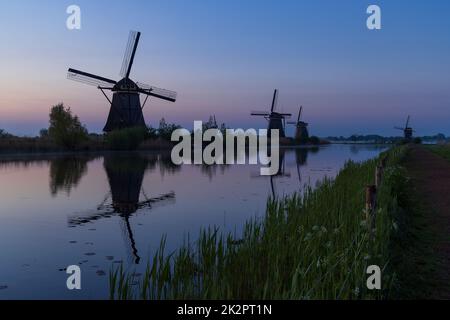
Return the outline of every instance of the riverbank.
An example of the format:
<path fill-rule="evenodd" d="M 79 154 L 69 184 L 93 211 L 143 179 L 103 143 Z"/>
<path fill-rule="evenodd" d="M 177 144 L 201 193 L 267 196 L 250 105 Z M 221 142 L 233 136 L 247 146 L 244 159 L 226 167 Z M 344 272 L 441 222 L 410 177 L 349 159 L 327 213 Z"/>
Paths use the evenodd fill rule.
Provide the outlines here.
<path fill-rule="evenodd" d="M 27 154 L 31 155 L 42 154 L 50 154 L 55 153 L 59 154 L 72 153 L 101 152 L 108 151 L 112 151 L 111 147 L 102 136 L 95 136 L 84 142 L 74 150 L 69 150 L 58 145 L 50 139 L 35 137 L 20 137 L 4 138 L 0 139 L 0 156 L 7 155 L 23 155 Z M 138 150 L 147 151 L 168 150 L 173 147 L 174 143 L 160 138 L 153 139 L 148 139 L 141 143 L 137 149 Z"/>
<path fill-rule="evenodd" d="M 147 271 L 141 280 L 132 278 L 132 270 L 113 269 L 110 274 L 110 297 L 117 299 L 272 299 L 377 299 L 390 297 L 397 286 L 396 271 L 390 262 L 396 252 L 392 251 L 392 240 L 398 229 L 397 215 L 401 210 L 398 205 L 397 196 L 406 184 L 399 164 L 405 152 L 405 147 L 397 147 L 380 156 L 388 156 L 383 181 L 378 191 L 378 207 L 376 217 L 376 228 L 371 236 L 365 213 L 365 186 L 374 183 L 374 172 L 381 158 L 372 159 L 363 163 L 349 162 L 334 180 L 325 179 L 316 188 L 308 187 L 303 194 L 281 199 L 270 199 L 267 204 L 266 215 L 263 219 L 254 219 L 247 222 L 241 237 L 221 233 L 220 229 L 212 227 L 201 232 L 198 241 L 186 244 L 172 254 L 165 253 L 165 238 L 149 264 Z M 367 277 L 366 270 L 369 265 L 378 265 L 382 271 L 382 290 L 369 290 L 366 285 Z M 132 286 L 136 281 L 140 285 Z"/>

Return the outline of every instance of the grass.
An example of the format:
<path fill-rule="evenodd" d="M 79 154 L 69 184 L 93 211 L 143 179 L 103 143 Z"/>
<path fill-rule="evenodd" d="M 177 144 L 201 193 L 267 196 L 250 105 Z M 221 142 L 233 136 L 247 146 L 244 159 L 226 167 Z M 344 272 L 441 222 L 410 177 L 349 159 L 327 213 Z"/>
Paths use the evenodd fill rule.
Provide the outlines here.
<path fill-rule="evenodd" d="M 448 282 L 443 278 L 442 271 L 447 269 L 446 262 L 443 257 L 437 255 L 434 249 L 441 243 L 448 242 L 448 236 L 434 220 L 434 213 L 418 190 L 413 180 L 407 177 L 404 181 L 407 185 L 397 187 L 395 191 L 400 209 L 397 214 L 399 232 L 395 233 L 391 245 L 391 251 L 393 255 L 392 263 L 398 277 L 394 290 L 393 298 L 410 299 L 441 299 L 443 295 L 448 297 Z M 445 145 L 434 145 L 425 147 L 450 161 L 450 147 Z M 414 160 L 407 153 L 402 162 L 404 177 L 414 175 L 413 171 L 409 170 L 409 162 Z"/>
<path fill-rule="evenodd" d="M 427 146 L 431 151 L 440 156 L 450 161 L 450 145 L 448 144 L 444 145 L 433 145 Z"/>
<path fill-rule="evenodd" d="M 377 299 L 389 297 L 396 286 L 397 277 L 391 262 L 391 242 L 398 229 L 397 213 L 400 209 L 396 193 L 405 183 L 399 163 L 405 151 L 403 146 L 390 151 L 382 185 L 378 192 L 378 205 L 375 230 L 372 237 L 365 217 L 364 206 L 364 189 L 366 185 L 373 184 L 375 168 L 380 159 L 375 159 L 362 163 L 349 162 L 334 180 L 326 179 L 314 188 L 308 187 L 302 196 L 296 195 L 282 199 L 268 199 L 265 218 L 247 221 L 241 238 L 236 238 L 229 234 L 224 234 L 217 228 L 204 229 L 195 243 L 187 242 L 176 252 L 165 253 L 165 238 L 161 242 L 160 247 L 148 263 L 147 270 L 138 286 L 131 286 L 135 279 L 121 268 L 110 271 L 110 299 L 356 299 Z M 374 264 L 382 268 L 382 290 L 369 291 L 366 286 L 367 277 L 366 268 Z"/>

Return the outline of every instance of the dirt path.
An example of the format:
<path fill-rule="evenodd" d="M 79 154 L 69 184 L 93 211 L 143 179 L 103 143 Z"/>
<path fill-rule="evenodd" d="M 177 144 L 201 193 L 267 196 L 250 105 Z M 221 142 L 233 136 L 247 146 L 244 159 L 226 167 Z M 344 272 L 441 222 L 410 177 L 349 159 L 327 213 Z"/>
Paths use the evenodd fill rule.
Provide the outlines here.
<path fill-rule="evenodd" d="M 429 287 L 434 288 L 432 295 L 425 298 L 450 299 L 450 162 L 422 146 L 418 146 L 411 149 L 404 164 L 409 174 L 412 179 L 412 183 L 423 203 L 424 207 L 422 214 L 420 225 L 415 227 L 433 235 L 433 240 L 427 239 L 417 239 L 426 250 L 431 250 L 435 265 L 432 269 L 435 285 Z M 421 259 L 425 254 L 422 257 L 419 249 L 416 253 L 417 259 Z"/>

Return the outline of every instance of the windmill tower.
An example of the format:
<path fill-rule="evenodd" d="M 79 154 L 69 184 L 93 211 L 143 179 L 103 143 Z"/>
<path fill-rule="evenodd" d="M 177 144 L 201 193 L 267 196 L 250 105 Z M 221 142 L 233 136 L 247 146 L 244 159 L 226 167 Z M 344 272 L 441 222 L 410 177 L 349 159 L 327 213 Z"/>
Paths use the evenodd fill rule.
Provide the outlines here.
<path fill-rule="evenodd" d="M 404 139 L 407 141 L 413 140 L 412 139 L 414 130 L 409 126 L 410 120 L 410 116 L 408 115 L 406 123 L 404 128 L 400 127 L 395 127 L 395 129 L 403 131 L 404 135 Z"/>
<path fill-rule="evenodd" d="M 107 121 L 103 131 L 108 132 L 119 129 L 140 126 L 145 127 L 145 122 L 142 110 L 143 110 L 149 96 L 154 97 L 172 102 L 176 101 L 177 92 L 161 89 L 131 80 L 130 75 L 141 33 L 135 31 L 131 31 L 125 53 L 120 74 L 122 78 L 119 82 L 89 73 L 70 68 L 68 70 L 67 78 L 76 81 L 95 86 L 101 91 L 110 104 L 110 109 Z M 112 100 L 105 94 L 105 90 L 109 90 L 113 92 Z M 145 95 L 145 100 L 141 106 L 140 94 Z"/>
<path fill-rule="evenodd" d="M 278 90 L 275 88 L 271 107 L 270 112 L 256 111 L 251 113 L 252 116 L 263 116 L 268 122 L 268 132 L 269 136 L 272 129 L 278 129 L 280 138 L 285 138 L 285 118 L 290 117 L 292 114 L 284 113 L 279 113 L 275 111 L 276 109 L 278 98 Z"/>
<path fill-rule="evenodd" d="M 294 140 L 300 142 L 304 142 L 308 141 L 309 137 L 308 127 L 308 123 L 301 121 L 301 117 L 303 108 L 301 105 L 299 111 L 298 115 L 297 122 L 288 122 L 288 124 L 297 126 L 296 127 L 295 136 Z"/>

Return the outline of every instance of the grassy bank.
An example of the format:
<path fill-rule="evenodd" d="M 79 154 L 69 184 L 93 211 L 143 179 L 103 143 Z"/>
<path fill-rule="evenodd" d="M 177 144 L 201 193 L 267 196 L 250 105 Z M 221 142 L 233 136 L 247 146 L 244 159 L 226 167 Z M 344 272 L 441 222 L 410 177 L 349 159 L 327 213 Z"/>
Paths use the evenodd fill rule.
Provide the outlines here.
<path fill-rule="evenodd" d="M 370 160 L 361 164 L 349 162 L 334 180 L 326 179 L 314 189 L 308 188 L 303 195 L 268 201 L 265 218 L 247 221 L 242 237 L 237 239 L 230 234 L 222 234 L 220 230 L 211 228 L 201 232 L 199 240 L 194 243 L 187 243 L 177 251 L 169 254 L 164 251 L 164 238 L 159 249 L 155 254 L 138 286 L 130 286 L 138 280 L 131 277 L 132 270 L 115 269 L 110 272 L 110 297 L 116 299 L 178 299 L 182 298 L 217 299 L 372 299 L 389 297 L 397 280 L 394 269 L 391 264 L 391 240 L 398 227 L 396 216 L 399 210 L 396 195 L 405 183 L 401 169 L 398 164 L 404 153 L 405 148 L 395 148 L 389 152 L 383 183 L 378 193 L 378 207 L 374 237 L 370 238 L 364 211 L 364 186 L 374 183 L 374 172 L 379 159 Z M 366 267 L 374 263 L 382 268 L 382 291 L 369 291 L 366 286 Z"/>
<path fill-rule="evenodd" d="M 18 137 L 4 138 L 0 139 L 0 155 L 9 154 L 31 154 L 68 152 L 79 152 L 102 151 L 120 150 L 128 148 L 119 148 L 105 141 L 105 139 L 101 136 L 96 136 L 90 138 L 82 143 L 75 149 L 69 150 L 58 145 L 50 139 L 37 137 Z M 161 138 L 155 138 L 153 139 L 147 139 L 134 148 L 138 150 L 161 150 L 170 149 L 174 144 Z"/>
<path fill-rule="evenodd" d="M 429 149 L 438 155 L 450 161 L 450 145 L 448 144 L 444 145 L 435 145 L 427 146 Z"/>

